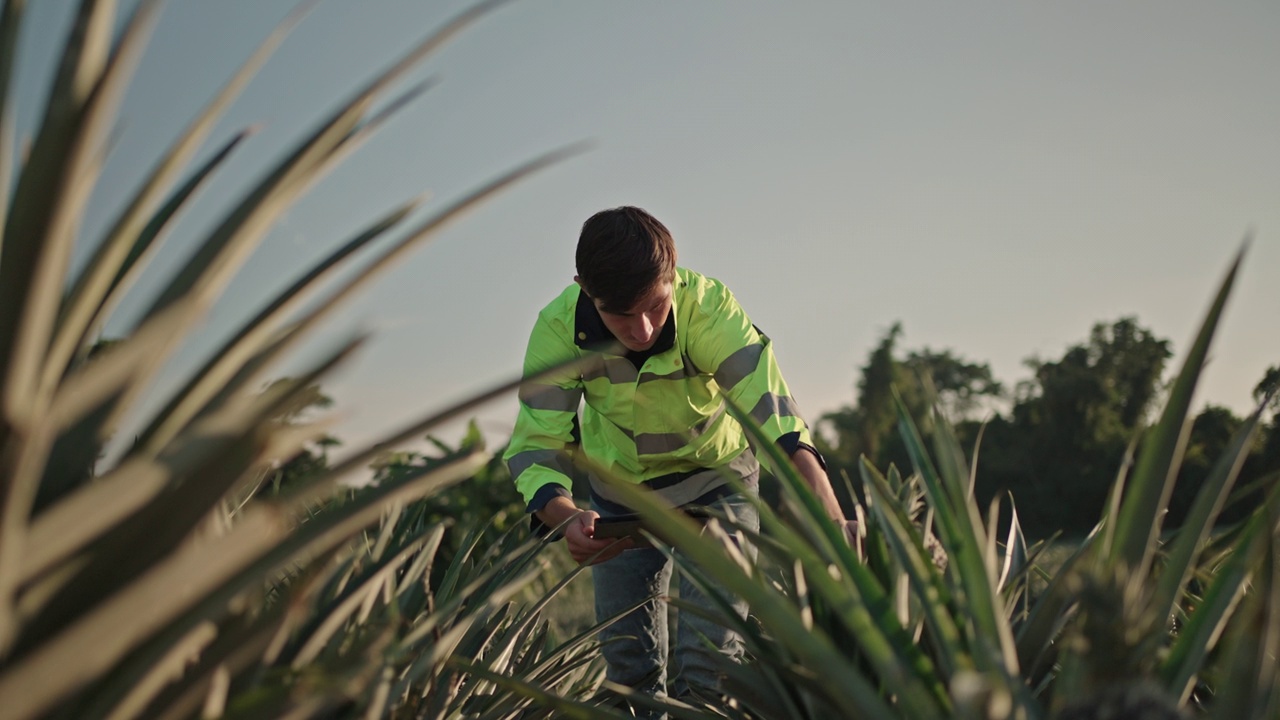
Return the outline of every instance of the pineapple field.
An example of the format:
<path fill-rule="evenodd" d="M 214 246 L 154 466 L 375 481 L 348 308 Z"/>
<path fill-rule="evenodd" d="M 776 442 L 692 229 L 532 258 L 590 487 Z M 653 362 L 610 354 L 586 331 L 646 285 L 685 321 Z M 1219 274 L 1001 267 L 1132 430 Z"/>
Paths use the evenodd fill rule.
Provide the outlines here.
<path fill-rule="evenodd" d="M 404 450 L 495 398 L 514 397 L 520 377 L 452 405 L 429 408 L 394 432 L 330 458 L 323 383 L 356 355 L 364 339 L 353 338 L 284 377 L 278 364 L 380 274 L 473 208 L 586 148 L 574 144 L 539 155 L 410 223 L 416 201 L 378 217 L 262 306 L 176 388 L 156 381 L 166 362 L 232 281 L 257 243 L 309 190 L 421 91 L 399 87 L 406 74 L 502 1 L 488 0 L 467 7 L 301 133 L 289 153 L 239 193 L 128 331 L 105 339 L 101 331 L 180 215 L 248 137 L 248 128 L 209 149 L 211 130 L 297 19 L 291 16 L 217 93 L 118 208 L 101 237 L 79 238 L 88 198 L 101 174 L 122 97 L 162 3 L 142 0 L 123 18 L 109 1 L 79 1 L 33 139 L 20 149 L 13 143 L 9 95 L 26 2 L 4 0 L 0 26 L 0 451 L 0 719 L 253 718 L 624 718 L 639 710 L 673 718 L 1063 720 L 1094 718 L 1280 718 L 1280 470 L 1258 461 L 1260 442 L 1279 442 L 1274 383 L 1260 385 L 1256 409 L 1211 446 L 1189 440 L 1197 421 L 1193 399 L 1249 247 L 1232 257 L 1168 388 L 1142 402 L 1100 462 L 1108 482 L 1078 528 L 1051 527 L 1051 502 L 1015 487 L 983 456 L 985 424 L 957 418 L 956 397 L 926 362 L 886 384 L 892 391 L 823 420 L 835 429 L 876 407 L 876 434 L 852 432 L 824 447 L 858 533 L 852 539 L 829 519 L 798 473 L 741 408 L 729 407 L 773 468 L 756 533 L 721 515 L 699 528 L 630 484 L 616 485 L 681 572 L 724 607 L 713 619 L 744 636 L 749 660 L 722 667 L 722 695 L 690 702 L 641 696 L 606 681 L 587 574 L 554 540 L 533 536 L 500 455 L 474 426 L 457 444 L 435 440 L 431 453 Z M 112 453 L 122 418 L 140 413 L 138 431 Z M 727 594 L 747 599 L 752 611 L 744 621 L 733 612 Z M 747 532 L 754 559 L 727 538 Z M 77 242 L 90 247 L 87 263 L 70 262 Z M 673 596 L 671 613 L 696 611 Z M 1117 323 L 1106 339 L 1135 332 Z"/>

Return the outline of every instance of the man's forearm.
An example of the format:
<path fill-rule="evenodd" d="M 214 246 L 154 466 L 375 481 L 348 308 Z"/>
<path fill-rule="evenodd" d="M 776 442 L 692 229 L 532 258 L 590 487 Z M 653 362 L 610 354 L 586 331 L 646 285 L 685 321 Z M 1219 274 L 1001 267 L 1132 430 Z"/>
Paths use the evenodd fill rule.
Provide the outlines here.
<path fill-rule="evenodd" d="M 822 505 L 829 518 L 842 524 L 845 520 L 844 514 L 835 495 L 834 490 L 827 474 L 815 455 L 807 449 L 801 448 L 792 454 L 791 459 L 808 485 Z"/>

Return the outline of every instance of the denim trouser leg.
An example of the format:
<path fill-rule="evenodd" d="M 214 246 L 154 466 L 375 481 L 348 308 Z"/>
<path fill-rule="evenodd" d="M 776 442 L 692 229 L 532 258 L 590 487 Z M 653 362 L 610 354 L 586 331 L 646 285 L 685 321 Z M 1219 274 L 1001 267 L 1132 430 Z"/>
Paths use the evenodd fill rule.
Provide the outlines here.
<path fill-rule="evenodd" d="M 744 654 L 742 638 L 736 631 L 690 612 L 680 612 L 678 622 L 670 695 L 677 698 L 685 698 L 691 694 L 713 697 L 719 690 L 721 657 L 740 663 Z M 760 528 L 757 509 L 740 495 L 734 495 L 716 503 L 716 507 L 734 518 L 744 527 L 754 530 Z M 715 609 L 719 606 L 682 574 L 679 583 L 679 596 L 701 608 Z M 747 616 L 748 606 L 745 600 L 729 594 L 730 604 L 741 619 Z M 750 557 L 754 560 L 754 548 L 748 546 L 747 550 Z"/>
<path fill-rule="evenodd" d="M 602 631 L 608 679 L 646 694 L 661 697 L 666 695 L 666 661 L 668 642 L 666 603 L 650 601 Z M 715 654 L 739 660 L 743 653 L 741 639 L 736 632 L 689 612 L 679 613 L 672 681 L 673 696 L 683 696 L 692 689 L 699 693 L 713 693 L 717 687 L 719 674 Z M 597 620 L 609 618 L 647 597 L 668 594 L 672 570 L 671 564 L 660 551 L 650 548 L 640 548 L 625 552 L 592 568 Z M 732 514 L 746 527 L 757 529 L 759 522 L 755 508 L 743 496 L 735 495 L 716 502 L 713 506 Z M 707 598 L 686 578 L 680 578 L 680 596 L 702 607 L 715 608 L 715 604 Z M 732 605 L 741 617 L 746 617 L 747 607 L 743 600 L 735 600 Z M 708 640 L 718 651 L 705 647 Z"/>
<path fill-rule="evenodd" d="M 607 677 L 610 681 L 633 688 L 646 695 L 665 697 L 666 668 L 665 663 L 668 647 L 667 605 L 659 600 L 651 599 L 601 631 L 600 636 L 604 644 L 602 651 L 607 663 Z M 598 622 L 612 617 L 645 598 L 667 594 L 671 573 L 671 564 L 661 552 L 651 547 L 626 551 L 612 559 L 592 567 L 596 614 Z"/>

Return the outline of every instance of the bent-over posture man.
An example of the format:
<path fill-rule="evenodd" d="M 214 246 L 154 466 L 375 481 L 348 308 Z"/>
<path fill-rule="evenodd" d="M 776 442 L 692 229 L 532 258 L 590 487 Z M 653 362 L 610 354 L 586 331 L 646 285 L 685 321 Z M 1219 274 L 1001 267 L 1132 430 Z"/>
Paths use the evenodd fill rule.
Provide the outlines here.
<path fill-rule="evenodd" d="M 777 365 L 769 339 L 758 331 L 728 289 L 718 281 L 678 266 L 673 237 L 664 225 L 640 208 L 624 207 L 599 212 L 584 223 L 577 247 L 575 281 L 538 314 L 523 363 L 526 378 L 577 359 L 573 370 L 523 384 L 519 412 L 506 459 L 518 488 L 539 524 L 561 526 L 571 555 L 579 562 L 591 560 L 598 620 L 611 617 L 645 598 L 666 594 L 672 573 L 671 563 L 656 549 L 595 537 L 596 519 L 631 513 L 609 486 L 590 476 L 591 510 L 578 508 L 570 493 L 573 466 L 566 451 L 580 452 L 615 478 L 646 485 L 675 506 L 706 506 L 729 512 L 748 527 L 759 528 L 755 508 L 726 482 L 725 471 L 741 479 L 753 495 L 758 487 L 759 465 L 741 425 L 726 412 L 726 396 L 747 410 L 796 465 L 834 521 L 845 521 L 811 437 Z M 653 599 L 604 631 L 608 679 L 660 697 L 667 693 L 667 616 L 665 606 Z M 677 698 L 694 693 L 714 698 L 719 676 L 702 638 L 736 661 L 743 653 L 740 636 L 693 613 L 679 614 L 670 693 Z M 710 603 L 689 581 L 680 582 L 679 595 L 694 603 Z M 735 608 L 745 617 L 745 602 Z"/>

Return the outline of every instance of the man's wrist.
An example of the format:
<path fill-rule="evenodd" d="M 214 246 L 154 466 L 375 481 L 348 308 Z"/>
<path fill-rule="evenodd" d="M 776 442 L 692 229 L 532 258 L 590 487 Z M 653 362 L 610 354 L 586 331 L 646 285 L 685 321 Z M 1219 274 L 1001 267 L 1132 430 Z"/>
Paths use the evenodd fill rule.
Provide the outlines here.
<path fill-rule="evenodd" d="M 565 496 L 558 496 L 553 498 L 540 510 L 536 511 L 537 516 L 546 525 L 551 528 L 556 528 L 572 517 L 582 512 L 570 498 Z"/>

